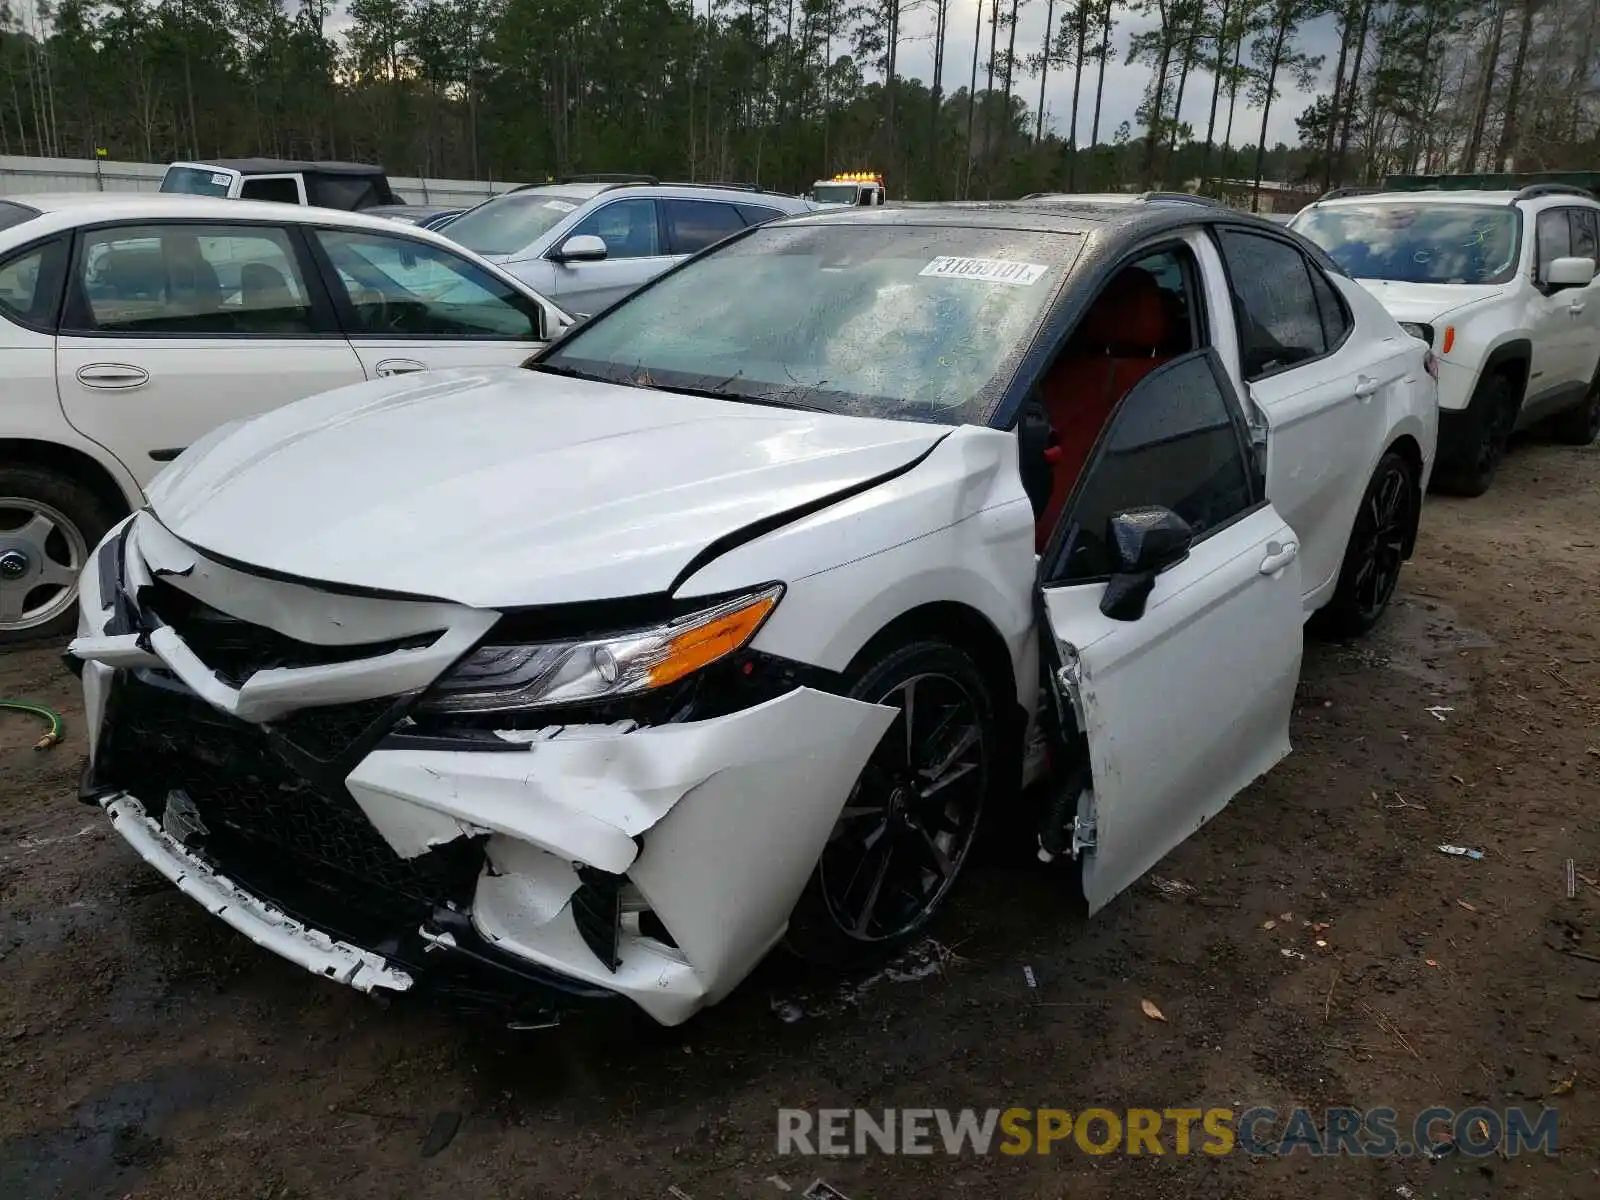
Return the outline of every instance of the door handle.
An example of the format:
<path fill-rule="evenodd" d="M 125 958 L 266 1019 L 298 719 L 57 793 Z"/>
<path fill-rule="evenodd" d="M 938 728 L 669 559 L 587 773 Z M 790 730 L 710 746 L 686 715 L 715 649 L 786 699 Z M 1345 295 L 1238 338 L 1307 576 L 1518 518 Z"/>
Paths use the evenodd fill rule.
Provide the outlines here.
<path fill-rule="evenodd" d="M 409 359 L 396 358 L 381 360 L 376 365 L 375 372 L 378 377 L 387 377 L 426 370 L 426 365 L 418 361 Z"/>
<path fill-rule="evenodd" d="M 1356 397 L 1363 400 L 1370 399 L 1378 390 L 1380 385 L 1377 379 L 1363 375 L 1358 377 L 1354 391 Z"/>
<path fill-rule="evenodd" d="M 1294 542 L 1281 543 L 1269 542 L 1267 546 L 1267 553 L 1259 566 L 1259 573 L 1264 576 L 1273 576 L 1294 561 L 1298 554 L 1298 543 Z"/>
<path fill-rule="evenodd" d="M 1576 315 L 1580 314 L 1585 310 L 1586 302 L 1582 300 L 1574 300 L 1569 306 L 1569 313 Z"/>
<path fill-rule="evenodd" d="M 148 371 L 134 365 L 109 363 L 98 363 L 82 365 L 75 373 L 77 380 L 86 387 L 107 390 L 125 390 L 139 387 L 148 382 L 150 377 Z"/>

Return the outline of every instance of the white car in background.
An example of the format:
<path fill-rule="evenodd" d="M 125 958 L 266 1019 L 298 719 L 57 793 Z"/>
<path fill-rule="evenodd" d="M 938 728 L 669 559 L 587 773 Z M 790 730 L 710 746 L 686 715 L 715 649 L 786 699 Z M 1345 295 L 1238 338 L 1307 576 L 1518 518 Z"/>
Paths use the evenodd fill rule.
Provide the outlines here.
<path fill-rule="evenodd" d="M 1490 487 L 1511 433 L 1545 423 L 1563 443 L 1588 446 L 1600 436 L 1600 285 L 1595 264 L 1600 255 L 1600 202 L 1583 189 L 1560 184 L 1536 184 L 1518 191 L 1377 192 L 1344 188 L 1301 210 L 1291 227 L 1318 244 L 1380 300 L 1408 331 L 1431 346 L 1438 358 L 1441 415 L 1438 484 L 1462 495 L 1479 496 Z"/>
<path fill-rule="evenodd" d="M 78 659 L 93 761 L 84 786 L 132 847 L 224 922 L 315 973 L 367 990 L 507 994 L 508 1020 L 542 1021 L 576 998 L 624 997 L 669 1025 L 726 995 L 779 940 L 826 964 L 889 953 L 920 934 L 949 897 L 984 812 L 1047 857 L 1079 856 L 1089 908 L 1097 911 L 1285 755 L 1307 618 L 1359 633 L 1381 618 L 1411 546 L 1433 456 L 1437 408 L 1431 354 L 1308 243 L 1275 225 L 1199 204 L 856 208 L 774 222 L 735 236 L 570 332 L 524 370 L 455 371 L 334 391 L 215 432 L 151 485 L 149 507 L 111 532 L 84 576 Z M 1018 793 L 1050 763 L 1046 811 L 1030 813 Z"/>
<path fill-rule="evenodd" d="M 143 487 L 163 465 L 216 426 L 352 382 L 440 367 L 521 363 L 572 322 L 570 317 L 525 284 L 439 236 L 377 217 L 276 203 L 180 196 L 79 193 L 0 200 L 0 368 L 5 380 L 0 415 L 0 645 L 71 631 L 78 579 L 90 549 L 113 523 L 143 504 Z"/>

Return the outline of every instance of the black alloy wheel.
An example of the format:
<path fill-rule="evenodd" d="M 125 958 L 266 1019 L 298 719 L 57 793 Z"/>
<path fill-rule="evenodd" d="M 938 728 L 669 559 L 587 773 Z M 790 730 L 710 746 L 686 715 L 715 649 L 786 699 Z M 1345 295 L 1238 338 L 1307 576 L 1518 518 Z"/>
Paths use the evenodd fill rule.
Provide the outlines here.
<path fill-rule="evenodd" d="M 844 965 L 893 953 L 919 935 L 944 903 L 972 849 L 994 774 L 998 746 L 993 700 L 981 674 L 966 654 L 944 643 L 921 642 L 887 654 L 861 673 L 851 696 L 898 709 L 898 714 L 870 757 L 842 810 L 790 925 L 789 946 L 806 959 L 830 965 Z"/>
<path fill-rule="evenodd" d="M 1393 598 L 1405 556 L 1405 546 L 1416 517 L 1416 487 L 1411 466 L 1401 454 L 1389 450 L 1380 461 L 1357 510 L 1334 598 L 1319 617 L 1325 630 L 1340 638 L 1365 634 L 1379 622 Z"/>

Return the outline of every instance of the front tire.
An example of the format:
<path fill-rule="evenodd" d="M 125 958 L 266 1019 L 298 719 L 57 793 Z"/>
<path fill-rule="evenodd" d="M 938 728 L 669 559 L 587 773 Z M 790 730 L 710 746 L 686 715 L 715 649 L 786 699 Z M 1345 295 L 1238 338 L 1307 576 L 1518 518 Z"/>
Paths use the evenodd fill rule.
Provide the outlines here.
<path fill-rule="evenodd" d="M 896 706 L 900 713 L 875 749 L 849 797 L 790 920 L 785 944 L 803 959 L 828 968 L 846 968 L 889 957 L 917 939 L 943 907 L 972 849 L 988 792 L 1003 774 L 999 760 L 1003 745 L 992 689 L 970 654 L 942 640 L 925 639 L 875 654 L 855 673 L 847 693 L 851 698 Z"/>
<path fill-rule="evenodd" d="M 0 646 L 12 646 L 31 641 L 64 637 L 76 629 L 78 580 L 91 552 L 116 519 L 96 494 L 75 479 L 46 469 L 0 465 Z"/>
<path fill-rule="evenodd" d="M 1405 546 L 1417 517 L 1417 484 L 1410 462 L 1392 449 L 1382 456 L 1359 505 L 1333 599 L 1317 615 L 1318 630 L 1339 639 L 1364 635 L 1379 623 L 1394 594 L 1405 555 Z"/>
<path fill-rule="evenodd" d="M 1498 471 L 1516 418 L 1517 404 L 1511 381 L 1504 373 L 1495 373 L 1481 382 L 1466 412 L 1467 426 L 1456 461 L 1441 464 L 1438 480 L 1439 490 L 1470 498 L 1481 496 L 1489 489 Z"/>

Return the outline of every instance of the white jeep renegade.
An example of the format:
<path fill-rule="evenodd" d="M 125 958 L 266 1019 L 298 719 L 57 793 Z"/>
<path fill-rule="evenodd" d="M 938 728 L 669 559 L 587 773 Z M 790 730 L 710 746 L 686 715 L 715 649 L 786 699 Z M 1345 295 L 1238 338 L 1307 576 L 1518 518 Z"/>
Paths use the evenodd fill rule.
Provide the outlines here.
<path fill-rule="evenodd" d="M 1600 247 L 1600 202 L 1580 188 L 1540 183 L 1517 191 L 1376 192 L 1340 188 L 1299 212 L 1291 226 L 1324 248 L 1349 274 L 1375 295 L 1410 333 L 1428 342 L 1438 358 L 1440 416 L 1437 485 L 1461 494 L 1479 496 L 1490 486 L 1510 433 L 1543 423 L 1568 444 L 1589 445 L 1600 433 L 1600 285 L 1595 279 Z"/>

